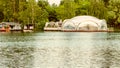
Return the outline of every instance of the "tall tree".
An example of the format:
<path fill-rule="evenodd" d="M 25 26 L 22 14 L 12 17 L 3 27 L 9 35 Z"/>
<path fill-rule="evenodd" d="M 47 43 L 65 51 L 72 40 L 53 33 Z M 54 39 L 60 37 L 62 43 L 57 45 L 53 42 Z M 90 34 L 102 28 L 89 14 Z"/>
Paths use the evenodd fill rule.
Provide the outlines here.
<path fill-rule="evenodd" d="M 5 2 L 4 0 L 4 11 L 3 9 L 4 17 L 4 21 L 12 21 L 13 19 L 13 11 L 12 2 L 10 0 L 6 0 Z"/>
<path fill-rule="evenodd" d="M 0 0 L 0 23 L 4 18 L 4 13 L 3 15 L 4 5 L 4 1 L 2 0 Z"/>
<path fill-rule="evenodd" d="M 91 15 L 97 17 L 101 19 L 106 19 L 107 17 L 106 13 L 107 15 L 107 8 L 105 6 L 103 1 L 101 0 L 91 0 L 90 3 L 90 5 L 88 9 L 89 9 L 88 14 L 89 15 Z"/>
<path fill-rule="evenodd" d="M 120 1 L 118 0 L 110 0 L 109 3 L 109 7 L 108 5 L 109 12 L 108 10 L 109 14 L 108 16 L 110 16 L 108 18 L 110 19 L 108 21 L 110 25 L 114 25 L 115 27 L 119 27 L 120 25 Z"/>
<path fill-rule="evenodd" d="M 3 4 L 4 10 L 3 8 L 4 17 L 4 21 L 12 21 L 17 22 L 18 20 L 17 21 L 18 14 L 19 4 L 19 0 L 4 0 L 2 4 Z"/>
<path fill-rule="evenodd" d="M 74 2 L 75 2 L 77 6 L 76 7 L 76 12 L 75 10 L 76 15 L 88 15 L 89 10 L 88 10 L 90 6 L 90 1 L 86 0 L 77 0 L 79 1 L 75 0 Z"/>
<path fill-rule="evenodd" d="M 1 23 L 4 18 L 4 15 L 2 11 L 0 11 L 0 21 Z"/>
<path fill-rule="evenodd" d="M 105 5 L 106 8 L 109 4 L 109 1 L 111 0 L 103 0 Z"/>
<path fill-rule="evenodd" d="M 58 17 L 58 19 L 64 19 L 62 20 L 69 18 L 71 18 L 75 16 L 75 7 L 76 9 L 75 4 L 73 0 L 63 0 L 61 4 L 60 5 L 56 10 Z"/>

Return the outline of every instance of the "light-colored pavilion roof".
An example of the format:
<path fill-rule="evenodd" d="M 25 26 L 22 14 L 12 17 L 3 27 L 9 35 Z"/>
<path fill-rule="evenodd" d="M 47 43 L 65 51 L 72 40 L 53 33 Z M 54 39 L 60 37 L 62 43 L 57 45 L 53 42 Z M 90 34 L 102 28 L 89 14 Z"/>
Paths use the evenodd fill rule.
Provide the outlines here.
<path fill-rule="evenodd" d="M 75 16 L 77 17 L 72 17 L 74 18 L 64 20 L 63 25 L 63 29 L 70 29 L 66 27 L 72 27 L 79 30 L 79 26 L 81 29 L 82 27 L 86 28 L 84 27 L 93 28 L 97 28 L 95 30 L 101 29 L 101 26 L 108 27 L 106 25 L 106 21 L 98 19 L 98 18 L 91 16 Z"/>

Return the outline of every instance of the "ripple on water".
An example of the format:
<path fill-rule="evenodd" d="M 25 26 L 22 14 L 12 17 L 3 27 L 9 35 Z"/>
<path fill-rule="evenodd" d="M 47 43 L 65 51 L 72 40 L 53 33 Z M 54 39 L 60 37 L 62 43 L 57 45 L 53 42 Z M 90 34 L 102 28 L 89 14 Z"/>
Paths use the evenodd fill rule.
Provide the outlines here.
<path fill-rule="evenodd" d="M 24 68 L 119 68 L 120 66 L 120 51 L 119 40 L 120 34 L 118 33 L 81 33 L 77 32 L 75 33 L 69 32 L 71 33 L 57 32 L 46 32 L 44 33 L 38 33 L 22 34 L 13 35 L 9 34 L 4 35 L 2 34 L 0 38 L 0 62 L 0 68 L 15 68 L 19 67 Z"/>

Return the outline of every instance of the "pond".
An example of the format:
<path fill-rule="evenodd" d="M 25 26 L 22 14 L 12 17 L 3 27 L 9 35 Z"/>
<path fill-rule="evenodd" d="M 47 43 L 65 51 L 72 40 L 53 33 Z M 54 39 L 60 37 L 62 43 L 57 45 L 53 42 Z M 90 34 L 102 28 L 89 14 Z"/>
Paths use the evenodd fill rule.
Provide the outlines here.
<path fill-rule="evenodd" d="M 119 68 L 120 66 L 120 33 L 118 32 L 38 32 L 36 33 L 0 33 L 0 68 Z"/>

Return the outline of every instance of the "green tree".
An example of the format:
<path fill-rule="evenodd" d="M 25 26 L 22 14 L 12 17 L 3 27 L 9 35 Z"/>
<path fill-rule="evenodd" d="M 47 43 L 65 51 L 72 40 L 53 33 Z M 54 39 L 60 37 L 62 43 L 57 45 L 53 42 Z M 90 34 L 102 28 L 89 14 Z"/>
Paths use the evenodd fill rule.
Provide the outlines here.
<path fill-rule="evenodd" d="M 19 0 L 4 0 L 2 4 L 3 4 L 4 10 L 3 9 L 4 17 L 4 21 L 12 21 L 17 22 L 18 20 L 17 19 L 18 15 L 18 11 L 19 5 L 18 7 L 19 3 Z"/>
<path fill-rule="evenodd" d="M 13 11 L 12 2 L 10 0 L 6 0 L 5 2 L 4 0 L 4 7 L 3 5 L 4 9 L 3 11 L 4 15 L 4 20 L 2 21 L 12 21 L 13 19 Z"/>
<path fill-rule="evenodd" d="M 103 0 L 105 5 L 106 8 L 109 4 L 109 1 L 111 0 Z"/>
<path fill-rule="evenodd" d="M 20 2 L 19 11 L 19 20 L 23 26 L 27 24 L 33 24 L 36 31 L 36 29 L 41 29 L 42 30 L 44 26 L 46 21 L 47 21 L 48 14 L 45 9 L 41 7 L 39 1 L 38 3 L 34 0 L 29 0 L 26 2 Z"/>
<path fill-rule="evenodd" d="M 47 11 L 49 15 L 48 16 L 49 21 L 58 21 L 56 9 L 57 7 L 54 3 L 51 7 L 49 4 L 46 8 Z"/>
<path fill-rule="evenodd" d="M 91 0 L 90 3 L 90 5 L 88 9 L 88 15 L 91 15 L 101 19 L 107 19 L 107 8 L 105 6 L 103 1 L 101 0 Z"/>
<path fill-rule="evenodd" d="M 90 6 L 90 2 L 87 0 L 86 1 L 82 0 L 76 0 L 73 2 L 75 2 L 77 6 L 76 7 L 76 12 L 75 10 L 76 15 L 88 15 L 89 10 L 88 10 Z"/>
<path fill-rule="evenodd" d="M 4 1 L 2 0 L 0 0 L 0 21 L 1 23 L 4 18 L 3 9 L 4 11 L 3 5 L 4 7 Z"/>
<path fill-rule="evenodd" d="M 114 26 L 115 27 L 119 27 L 120 25 L 120 1 L 118 0 L 110 0 L 109 3 L 109 7 L 108 5 L 109 11 L 108 10 L 109 14 L 109 18 L 108 16 L 109 20 L 108 21 L 110 25 Z"/>
<path fill-rule="evenodd" d="M 0 21 L 1 23 L 4 18 L 4 15 L 2 11 L 0 11 Z"/>
<path fill-rule="evenodd" d="M 62 19 L 62 20 L 74 17 L 75 15 L 75 7 L 76 9 L 75 4 L 73 0 L 63 0 L 59 7 L 56 9 L 58 19 Z"/>

